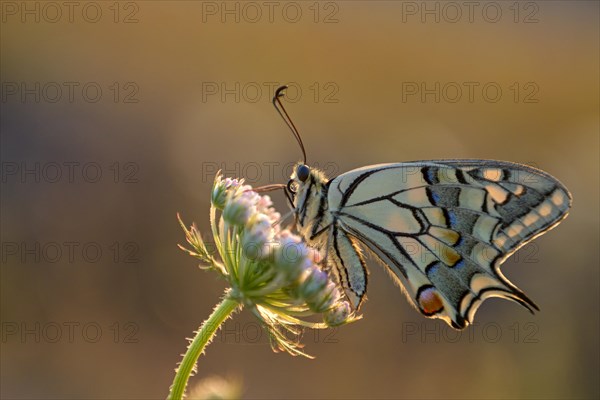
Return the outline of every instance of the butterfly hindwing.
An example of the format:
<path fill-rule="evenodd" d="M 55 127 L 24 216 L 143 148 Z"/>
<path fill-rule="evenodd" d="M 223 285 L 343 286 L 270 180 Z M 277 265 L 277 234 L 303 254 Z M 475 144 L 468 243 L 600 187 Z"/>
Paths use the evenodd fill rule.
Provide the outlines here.
<path fill-rule="evenodd" d="M 358 304 L 364 298 L 366 291 L 368 273 L 362 252 L 358 244 L 357 240 L 346 231 L 335 226 L 332 226 L 327 251 L 329 264 L 332 266 L 340 283 L 345 290 L 348 298 L 354 304 Z"/>
<path fill-rule="evenodd" d="M 360 277 L 362 270 L 366 286 L 366 270 L 359 250 L 356 257 L 356 239 L 377 255 L 403 287 L 414 304 L 424 315 L 445 319 L 456 328 L 463 328 L 471 321 L 477 308 L 485 298 L 494 296 L 512 299 L 532 310 L 537 307 L 501 274 L 499 267 L 503 260 L 528 241 L 550 229 L 566 216 L 571 202 L 570 194 L 556 179 L 541 171 L 519 164 L 497 161 L 471 160 L 442 160 L 378 165 L 351 171 L 330 181 L 327 195 L 329 211 L 332 217 L 333 241 L 338 240 L 338 248 L 348 249 L 341 255 L 330 254 L 337 269 L 348 269 L 349 261 L 355 277 Z M 350 299 L 358 308 L 364 293 L 347 282 L 346 287 Z"/>

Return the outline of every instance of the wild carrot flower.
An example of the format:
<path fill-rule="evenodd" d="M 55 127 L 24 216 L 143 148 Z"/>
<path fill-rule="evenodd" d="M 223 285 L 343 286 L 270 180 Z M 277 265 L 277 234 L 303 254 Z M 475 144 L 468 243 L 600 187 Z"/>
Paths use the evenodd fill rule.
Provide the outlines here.
<path fill-rule="evenodd" d="M 269 334 L 273 350 L 312 358 L 302 351 L 302 345 L 299 340 L 303 328 L 321 329 L 342 325 L 357 319 L 347 301 L 341 296 L 336 283 L 321 269 L 322 259 L 318 251 L 309 247 L 296 235 L 278 225 L 281 217 L 275 210 L 269 197 L 259 195 L 241 180 L 224 179 L 217 174 L 211 194 L 210 221 L 216 253 L 210 251 L 195 225 L 187 228 L 178 216 L 190 248 L 179 247 L 202 262 L 201 268 L 217 271 L 229 283 L 223 299 L 197 333 L 178 369 L 169 398 L 178 399 L 182 397 L 186 384 L 198 357 L 219 327 L 235 310 L 245 307 L 254 314 Z M 309 319 L 320 315 L 321 323 Z"/>

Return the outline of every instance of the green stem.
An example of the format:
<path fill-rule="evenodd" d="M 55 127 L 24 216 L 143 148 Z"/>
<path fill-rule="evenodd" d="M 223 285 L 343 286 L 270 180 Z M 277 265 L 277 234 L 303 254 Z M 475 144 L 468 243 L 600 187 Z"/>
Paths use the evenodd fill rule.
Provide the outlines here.
<path fill-rule="evenodd" d="M 181 400 L 193 368 L 204 349 L 221 325 L 236 309 L 241 304 L 226 294 L 221 303 L 217 305 L 208 320 L 204 322 L 191 343 L 177 371 L 168 399 L 171 400 Z"/>

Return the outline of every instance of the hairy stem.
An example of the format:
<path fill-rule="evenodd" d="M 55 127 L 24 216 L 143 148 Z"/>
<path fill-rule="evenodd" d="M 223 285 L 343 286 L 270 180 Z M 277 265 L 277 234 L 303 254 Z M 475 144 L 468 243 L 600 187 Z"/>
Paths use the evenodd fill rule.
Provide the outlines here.
<path fill-rule="evenodd" d="M 181 400 L 183 396 L 188 380 L 199 357 L 216 332 L 225 320 L 239 307 L 240 303 L 232 298 L 226 293 L 222 301 L 216 306 L 211 315 L 203 324 L 190 344 L 178 369 L 168 398 L 170 400 Z"/>

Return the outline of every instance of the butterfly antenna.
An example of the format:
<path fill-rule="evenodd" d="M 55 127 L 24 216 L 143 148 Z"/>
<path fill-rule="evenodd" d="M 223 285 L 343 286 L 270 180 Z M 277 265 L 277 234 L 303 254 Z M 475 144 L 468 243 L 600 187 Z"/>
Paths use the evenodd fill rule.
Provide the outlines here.
<path fill-rule="evenodd" d="M 283 85 L 277 89 L 274 96 L 272 100 L 273 105 L 279 114 L 286 123 L 292 132 L 298 143 L 301 149 L 303 156 L 303 162 L 305 165 L 307 160 L 305 148 L 298 130 L 289 116 L 282 103 L 280 97 L 286 96 L 284 92 L 288 87 L 287 85 Z"/>

